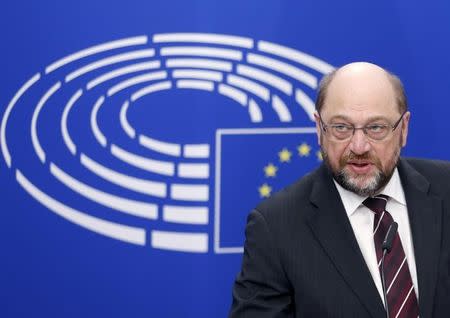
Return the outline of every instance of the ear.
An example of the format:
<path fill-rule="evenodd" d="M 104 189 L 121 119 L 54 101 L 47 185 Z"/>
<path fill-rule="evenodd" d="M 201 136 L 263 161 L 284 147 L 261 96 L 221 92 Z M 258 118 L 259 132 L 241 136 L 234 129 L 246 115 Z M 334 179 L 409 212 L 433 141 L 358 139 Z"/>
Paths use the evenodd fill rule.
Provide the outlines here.
<path fill-rule="evenodd" d="M 321 144 L 321 140 L 322 140 L 321 136 L 323 132 L 322 128 L 321 123 L 320 117 L 317 111 L 314 112 L 314 117 L 316 125 L 317 134 L 318 142 L 319 145 L 322 146 Z"/>
<path fill-rule="evenodd" d="M 408 133 L 409 123 L 411 114 L 408 110 L 408 112 L 406 112 L 404 116 L 403 116 L 401 128 L 402 130 L 402 137 L 401 144 L 402 142 L 402 147 L 405 147 L 406 145 Z"/>

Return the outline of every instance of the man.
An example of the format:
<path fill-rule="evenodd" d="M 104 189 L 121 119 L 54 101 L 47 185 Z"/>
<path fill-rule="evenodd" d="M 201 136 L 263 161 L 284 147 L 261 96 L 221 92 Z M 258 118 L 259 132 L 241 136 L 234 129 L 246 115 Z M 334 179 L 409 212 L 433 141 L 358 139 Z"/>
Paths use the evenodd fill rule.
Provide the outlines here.
<path fill-rule="evenodd" d="M 402 84 L 396 76 L 373 64 L 360 62 L 345 65 L 327 76 L 321 81 L 316 106 L 315 116 L 318 138 L 325 164 L 264 202 L 249 214 L 242 267 L 233 289 L 233 302 L 229 317 L 386 317 L 386 309 L 392 318 L 417 317 L 450 317 L 450 165 L 444 162 L 400 158 L 400 150 L 406 143 L 410 117 Z M 393 237 L 392 250 L 386 255 L 383 270 L 380 263 L 383 253 L 382 242 L 390 226 L 395 220 L 398 224 L 398 232 Z M 385 301 L 382 285 L 381 272 L 385 275 L 387 295 Z"/>

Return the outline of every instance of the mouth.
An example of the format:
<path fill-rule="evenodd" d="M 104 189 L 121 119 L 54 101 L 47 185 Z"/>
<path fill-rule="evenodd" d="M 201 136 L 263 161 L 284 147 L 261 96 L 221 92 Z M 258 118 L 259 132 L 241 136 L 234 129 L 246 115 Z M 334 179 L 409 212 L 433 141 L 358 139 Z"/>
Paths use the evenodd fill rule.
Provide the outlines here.
<path fill-rule="evenodd" d="M 373 164 L 372 162 L 368 161 L 349 161 L 348 163 L 347 161 L 347 166 L 354 172 L 358 174 L 364 174 L 368 173 L 372 170 Z"/>

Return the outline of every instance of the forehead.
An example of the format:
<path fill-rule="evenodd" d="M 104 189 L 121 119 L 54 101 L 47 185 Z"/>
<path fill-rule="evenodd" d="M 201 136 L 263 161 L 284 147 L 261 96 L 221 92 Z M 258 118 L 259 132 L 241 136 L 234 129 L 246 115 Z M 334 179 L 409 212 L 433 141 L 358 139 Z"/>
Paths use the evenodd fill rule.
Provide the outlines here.
<path fill-rule="evenodd" d="M 337 73 L 327 89 L 325 101 L 322 110 L 322 115 L 329 118 L 336 116 L 344 116 L 350 119 L 358 120 L 365 120 L 376 117 L 387 118 L 395 117 L 399 112 L 396 100 L 396 95 L 393 86 L 385 72 L 381 70 L 359 70 L 350 72 L 346 71 Z"/>

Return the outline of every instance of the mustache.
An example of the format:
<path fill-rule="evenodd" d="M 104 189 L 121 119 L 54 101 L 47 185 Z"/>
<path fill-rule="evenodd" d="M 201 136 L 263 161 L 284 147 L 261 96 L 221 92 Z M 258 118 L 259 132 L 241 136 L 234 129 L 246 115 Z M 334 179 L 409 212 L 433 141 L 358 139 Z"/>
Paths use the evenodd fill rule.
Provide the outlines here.
<path fill-rule="evenodd" d="M 378 169 L 382 171 L 383 169 L 380 159 L 375 156 L 369 152 L 368 152 L 361 154 L 355 154 L 355 153 L 351 151 L 347 154 L 342 156 L 339 161 L 339 164 L 342 170 L 347 164 L 347 163 L 351 161 L 356 162 L 360 161 L 363 162 L 370 162 L 370 163 L 375 165 Z"/>
<path fill-rule="evenodd" d="M 349 153 L 341 158 L 345 161 L 354 160 L 360 160 L 371 161 L 373 162 L 375 158 L 367 152 L 363 154 L 355 154 L 355 153 L 350 151 Z"/>

